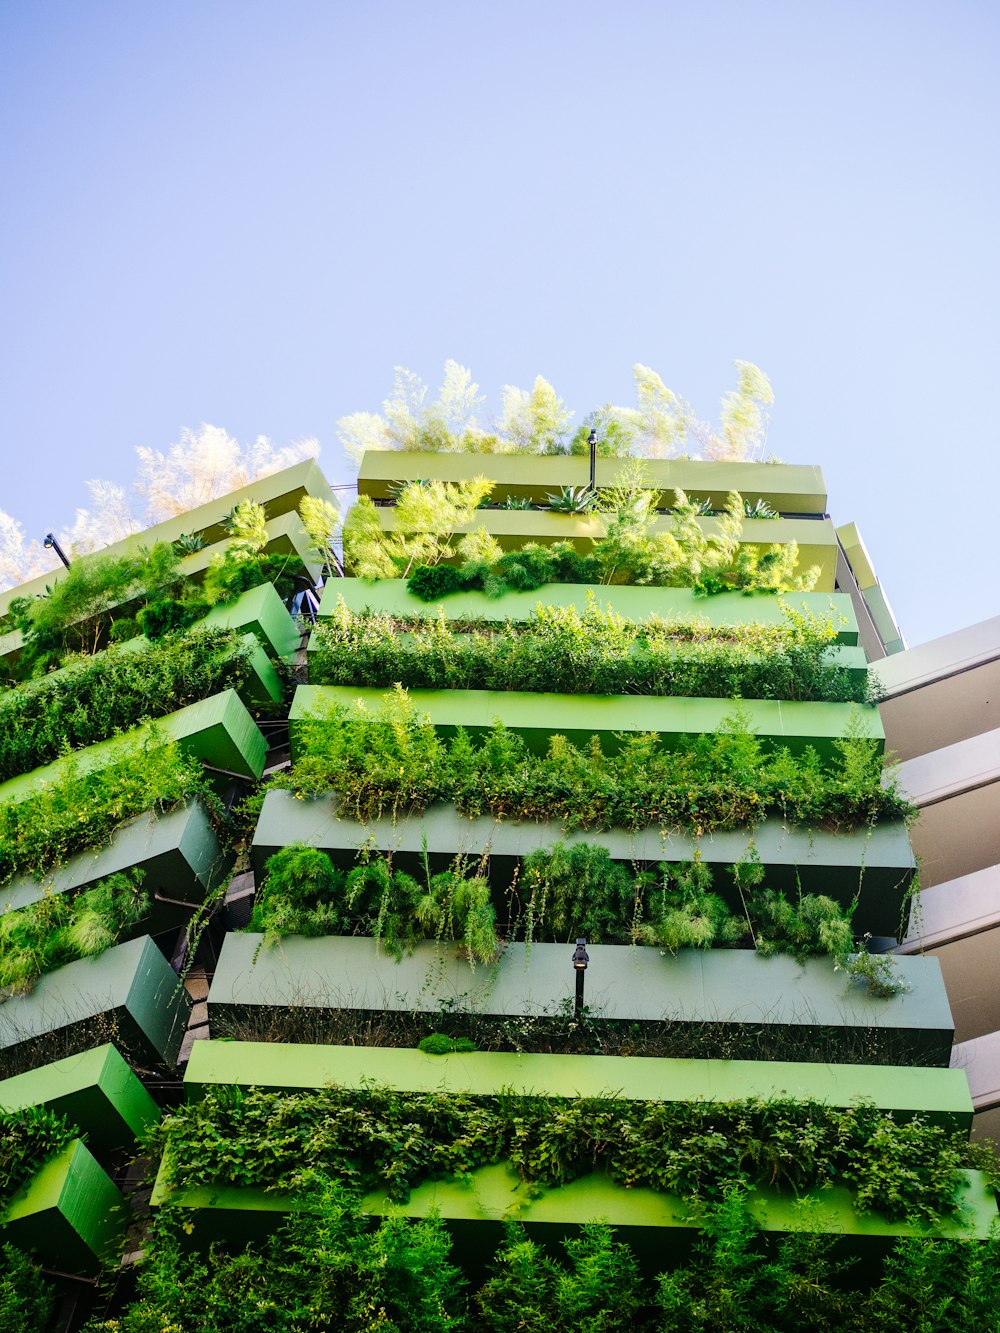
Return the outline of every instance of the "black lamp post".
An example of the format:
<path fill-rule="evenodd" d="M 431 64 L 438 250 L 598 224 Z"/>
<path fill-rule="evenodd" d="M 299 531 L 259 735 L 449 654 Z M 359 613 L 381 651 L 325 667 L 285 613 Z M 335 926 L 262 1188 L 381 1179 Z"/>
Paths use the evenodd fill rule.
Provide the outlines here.
<path fill-rule="evenodd" d="M 574 1012 L 577 1017 L 581 1014 L 584 1002 L 584 975 L 589 962 L 589 956 L 586 949 L 586 939 L 578 936 L 572 959 L 576 983 Z"/>
<path fill-rule="evenodd" d="M 66 568 L 70 568 L 70 562 L 53 533 L 49 532 L 45 538 L 43 544 L 46 549 L 53 549 Z"/>
<path fill-rule="evenodd" d="M 597 436 L 596 429 L 592 427 L 588 439 L 588 443 L 590 455 L 590 489 L 593 493 L 596 488 L 596 474 Z"/>

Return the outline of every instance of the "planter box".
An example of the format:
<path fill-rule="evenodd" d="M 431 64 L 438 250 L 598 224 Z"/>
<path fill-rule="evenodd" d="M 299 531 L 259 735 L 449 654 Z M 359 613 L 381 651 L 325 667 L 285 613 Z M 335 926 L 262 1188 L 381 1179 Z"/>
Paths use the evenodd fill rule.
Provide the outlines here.
<path fill-rule="evenodd" d="M 495 538 L 504 551 L 516 550 L 531 542 L 547 545 L 566 540 L 581 554 L 589 553 L 594 543 L 606 534 L 606 523 L 596 516 L 539 511 L 492 510 L 478 510 L 473 520 L 454 529 L 455 537 L 482 528 Z M 816 590 L 829 593 L 834 592 L 838 546 L 836 533 L 830 520 L 825 518 L 780 518 L 772 520 L 745 519 L 739 544 L 766 550 L 773 545 L 785 545 L 794 541 L 798 546 L 797 572 L 803 573 L 814 565 L 820 569 Z M 387 506 L 376 510 L 383 532 L 392 533 L 395 529 L 395 508 Z M 708 517 L 697 520 L 705 534 L 710 537 L 719 531 L 719 519 Z M 673 519 L 664 515 L 653 521 L 653 533 L 673 531 Z"/>
<path fill-rule="evenodd" d="M 576 746 L 584 749 L 592 736 L 600 733 L 605 753 L 617 753 L 621 734 L 656 732 L 664 745 L 675 749 L 685 738 L 716 731 L 738 706 L 748 719 L 751 730 L 768 746 L 785 746 L 794 754 L 812 746 L 823 758 L 836 755 L 835 742 L 846 734 L 859 707 L 854 704 L 749 700 L 739 702 L 701 698 L 562 694 L 476 690 L 414 690 L 407 691 L 418 713 L 429 717 L 436 729 L 446 736 L 463 727 L 474 739 L 483 740 L 498 720 L 521 736 L 531 751 L 544 756 L 554 733 L 563 735 Z M 379 712 L 387 691 L 380 688 L 299 685 L 289 715 L 292 761 L 298 757 L 298 722 L 332 706 L 351 711 L 360 700 L 370 712 Z M 880 754 L 884 748 L 884 733 L 876 707 L 864 710 L 868 733 L 877 741 Z"/>
<path fill-rule="evenodd" d="M 301 638 L 299 630 L 273 585 L 263 584 L 244 593 L 234 602 L 213 608 L 200 623 L 212 627 L 246 630 L 254 634 L 263 647 L 279 658 L 286 660 L 293 658 L 299 649 Z"/>
<path fill-rule="evenodd" d="M 191 1004 L 183 985 L 148 935 L 113 947 L 98 957 L 78 960 L 43 976 L 28 995 L 10 997 L 0 1007 L 0 1076 L 6 1078 L 111 1040 L 134 1067 L 173 1068 L 184 1033 Z"/>
<path fill-rule="evenodd" d="M 594 945 L 584 996 L 591 1017 L 622 1025 L 670 1023 L 689 1028 L 742 1032 L 749 1028 L 785 1028 L 793 1059 L 797 1042 L 823 1035 L 833 1046 L 872 1030 L 900 1047 L 900 1063 L 948 1066 L 954 1029 L 939 966 L 933 958 L 896 959 L 899 977 L 912 989 L 883 1000 L 869 995 L 867 988 L 835 971 L 831 959 L 814 957 L 801 966 L 788 956 L 762 958 L 752 951 L 682 950 L 673 958 L 654 948 Z M 572 1001 L 574 977 L 568 945 L 509 944 L 496 964 L 471 966 L 451 946 L 423 943 L 398 963 L 369 938 L 288 938 L 267 949 L 260 934 L 235 933 L 226 937 L 209 995 L 209 1016 L 217 1034 L 225 1024 L 250 1018 L 265 1020 L 284 1009 L 426 1016 L 429 1022 L 441 1014 L 468 1013 L 497 1020 L 560 1015 Z"/>
<path fill-rule="evenodd" d="M 0 1082 L 0 1106 L 8 1111 L 33 1106 L 43 1106 L 65 1118 L 85 1133 L 89 1148 L 100 1157 L 121 1149 L 128 1148 L 160 1119 L 160 1110 L 117 1049 L 108 1043 L 13 1077 Z"/>
<path fill-rule="evenodd" d="M 641 622 L 655 615 L 665 618 L 700 619 L 717 628 L 751 624 L 780 625 L 786 622 L 781 605 L 831 620 L 839 626 L 836 643 L 847 645 L 858 644 L 858 625 L 849 594 L 828 592 L 788 593 L 780 597 L 765 593 L 745 594 L 733 592 L 697 598 L 691 589 L 549 583 L 531 592 L 511 591 L 496 599 L 476 591 L 452 594 L 438 602 L 427 603 L 410 594 L 403 579 L 366 580 L 346 578 L 327 580 L 320 604 L 320 617 L 334 615 L 340 597 L 353 612 L 372 611 L 395 616 L 437 617 L 441 611 L 451 620 L 481 619 L 492 622 L 529 620 L 538 605 L 572 606 L 583 613 L 591 596 L 601 608 L 613 610 L 630 621 Z"/>
<path fill-rule="evenodd" d="M 846 1108 L 860 1101 L 871 1102 L 903 1121 L 917 1115 L 966 1135 L 972 1126 L 973 1105 L 964 1071 L 957 1069 L 888 1067 L 768 1061 L 735 1061 L 481 1052 L 434 1056 L 415 1049 L 228 1041 L 200 1041 L 195 1044 L 183 1079 L 188 1100 L 199 1098 L 207 1087 L 236 1085 L 279 1091 L 334 1086 L 345 1089 L 379 1086 L 402 1092 L 463 1094 L 487 1097 L 506 1092 L 524 1096 L 593 1097 L 671 1102 L 794 1098 Z"/>
<path fill-rule="evenodd" d="M 485 476 L 494 481 L 493 503 L 517 496 L 545 505 L 549 493 L 557 493 L 563 485 L 584 486 L 589 484 L 589 456 L 548 456 L 524 454 L 492 455 L 458 453 L 369 450 L 362 457 L 357 490 L 374 498 L 393 499 L 398 483 L 424 478 L 458 482 Z M 826 487 L 820 469 L 814 466 L 686 460 L 643 460 L 650 486 L 665 492 L 664 501 L 673 501 L 672 491 L 679 488 L 696 497 L 709 499 L 713 508 L 722 508 L 730 491 L 736 490 L 752 501 L 761 498 L 778 511 L 824 516 L 827 505 Z M 611 458 L 596 459 L 596 483 L 599 488 L 614 485 L 626 460 Z"/>
<path fill-rule="evenodd" d="M 234 690 L 229 689 L 129 732 L 89 747 L 0 785 L 0 802 L 22 800 L 63 773 L 70 763 L 83 772 L 112 765 L 124 748 L 159 737 L 164 741 L 177 741 L 183 751 L 194 756 L 210 767 L 226 773 L 256 779 L 260 777 L 266 760 L 267 746 L 264 737 Z"/>
<path fill-rule="evenodd" d="M 896 822 L 838 834 L 766 820 L 755 829 L 718 832 L 699 838 L 652 829 L 565 832 L 558 823 L 496 821 L 493 817 L 464 818 L 450 804 L 437 804 L 418 817 L 385 818 L 364 823 L 339 815 L 334 795 L 298 799 L 290 792 L 278 789 L 267 792 L 251 847 L 256 884 L 261 884 L 267 859 L 283 847 L 300 842 L 326 851 L 341 868 L 351 868 L 361 848 L 391 854 L 394 865 L 412 874 L 421 874 L 425 853 L 434 874 L 463 858 L 478 866 L 484 858 L 498 909 L 506 910 L 507 890 L 524 855 L 562 841 L 570 845 L 581 842 L 606 847 L 612 859 L 633 867 L 690 861 L 697 851 L 713 873 L 713 885 L 735 911 L 741 905 L 729 867 L 755 850 L 767 870 L 767 885 L 794 894 L 799 890 L 827 894 L 846 907 L 860 894 L 854 920 L 856 931 L 877 936 L 897 936 L 903 905 L 916 868 L 904 823 Z"/>
<path fill-rule="evenodd" d="M 469 1273 L 479 1273 L 503 1238 L 503 1223 L 513 1218 L 526 1227 L 532 1238 L 552 1247 L 590 1221 L 605 1221 L 615 1227 L 616 1239 L 631 1244 L 645 1272 L 656 1272 L 685 1261 L 700 1234 L 698 1216 L 677 1196 L 642 1187 L 624 1188 L 596 1171 L 559 1188 L 544 1189 L 521 1182 L 510 1168 L 500 1164 L 478 1169 L 459 1179 L 429 1181 L 415 1189 L 405 1205 L 390 1201 L 382 1190 L 364 1195 L 361 1208 L 375 1216 L 442 1217 L 453 1234 L 453 1257 Z M 749 1193 L 748 1202 L 764 1232 L 779 1235 L 803 1229 L 840 1236 L 846 1253 L 874 1262 L 881 1260 L 898 1237 L 933 1234 L 960 1239 L 986 1239 L 997 1216 L 996 1200 L 980 1172 L 960 1172 L 961 1220 L 943 1222 L 929 1233 L 925 1227 L 857 1211 L 847 1187 L 828 1187 L 807 1196 L 814 1204 L 805 1217 L 796 1199 L 762 1187 Z M 163 1166 L 150 1200 L 154 1207 L 167 1203 L 185 1210 L 195 1245 L 206 1249 L 215 1239 L 238 1245 L 270 1233 L 297 1204 L 294 1199 L 255 1188 L 198 1186 L 169 1192 L 163 1184 Z"/>
<path fill-rule="evenodd" d="M 31 1253 L 47 1268 L 70 1273 L 91 1273 L 117 1261 L 124 1232 L 125 1205 L 120 1193 L 81 1140 L 77 1140 L 42 1167 L 25 1189 L 16 1196 L 0 1218 L 0 1243 L 11 1243 Z"/>
<path fill-rule="evenodd" d="M 146 813 L 118 827 L 107 844 L 75 855 L 40 879 L 22 876 L 7 882 L 0 891 L 0 915 L 9 910 L 17 910 L 54 893 L 80 891 L 117 872 L 139 866 L 144 872 L 143 886 L 163 904 L 179 903 L 194 906 L 204 901 L 207 890 L 220 882 L 227 870 L 231 859 L 223 853 L 205 808 L 195 800 L 167 814 Z M 185 921 L 187 913 L 176 916 Z"/>

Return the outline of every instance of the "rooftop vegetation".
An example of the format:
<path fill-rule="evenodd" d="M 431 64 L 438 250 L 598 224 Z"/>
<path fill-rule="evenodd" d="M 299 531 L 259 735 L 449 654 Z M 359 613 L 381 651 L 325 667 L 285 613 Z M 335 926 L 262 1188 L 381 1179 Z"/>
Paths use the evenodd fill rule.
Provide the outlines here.
<path fill-rule="evenodd" d="M 697 419 L 690 405 L 671 391 L 655 371 L 638 363 L 633 368 L 637 404 L 633 408 L 605 404 L 587 413 L 578 427 L 572 427 L 572 414 L 543 376 L 537 376 L 530 391 L 507 385 L 502 390 L 502 413 L 486 426 L 478 421 L 484 400 L 469 370 L 448 359 L 439 396 L 429 402 L 426 386 L 410 371 L 397 367 L 392 393 L 383 404 L 381 414 L 359 412 L 338 421 L 339 438 L 348 455 L 359 460 L 366 449 L 547 454 L 585 453 L 593 431 L 600 456 L 643 456 L 657 459 L 700 453 L 707 459 L 757 460 L 765 455 L 768 407 L 773 403 L 773 391 L 766 375 L 750 362 L 736 361 L 737 387 L 723 395 L 718 428 Z"/>

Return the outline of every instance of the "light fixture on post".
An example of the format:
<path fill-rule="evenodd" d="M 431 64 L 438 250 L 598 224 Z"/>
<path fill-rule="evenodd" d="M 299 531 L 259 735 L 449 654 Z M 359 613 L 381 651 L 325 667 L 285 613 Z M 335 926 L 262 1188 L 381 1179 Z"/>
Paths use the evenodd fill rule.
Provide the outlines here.
<path fill-rule="evenodd" d="M 584 975 L 589 962 L 589 956 L 586 949 L 586 939 L 578 936 L 572 959 L 576 983 L 574 1013 L 578 1018 L 582 1013 L 584 1001 Z"/>
<path fill-rule="evenodd" d="M 70 569 L 70 562 L 53 533 L 49 532 L 45 538 L 43 544 L 46 549 L 53 549 L 65 567 Z"/>
<path fill-rule="evenodd" d="M 596 428 L 592 428 L 588 438 L 588 442 L 590 457 L 590 490 L 593 494 L 596 488 L 596 475 L 597 437 Z"/>

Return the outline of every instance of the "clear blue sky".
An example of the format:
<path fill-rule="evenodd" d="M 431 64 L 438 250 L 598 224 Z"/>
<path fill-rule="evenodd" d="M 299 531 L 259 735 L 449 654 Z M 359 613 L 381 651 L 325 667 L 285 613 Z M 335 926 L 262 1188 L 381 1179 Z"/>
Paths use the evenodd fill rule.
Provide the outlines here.
<path fill-rule="evenodd" d="M 544 374 L 580 416 L 603 401 L 631 402 L 631 363 L 645 361 L 705 416 L 714 416 L 737 357 L 759 363 L 776 387 L 770 447 L 785 460 L 822 465 L 836 521 L 856 520 L 911 644 L 1000 612 L 995 569 L 1000 341 L 1000 9 L 993 3 L 597 3 L 587 0 L 272 3 L 175 0 L 168 4 L 0 0 L 0 289 L 0 394 L 4 435 L 0 504 L 36 535 L 71 523 L 87 478 L 132 479 L 136 444 L 167 449 L 185 425 L 220 424 L 241 439 L 319 437 L 330 481 L 351 477 L 334 443 L 338 416 L 379 406 L 398 363 L 437 383 L 446 356 L 468 364 L 498 410 L 500 386 Z"/>

